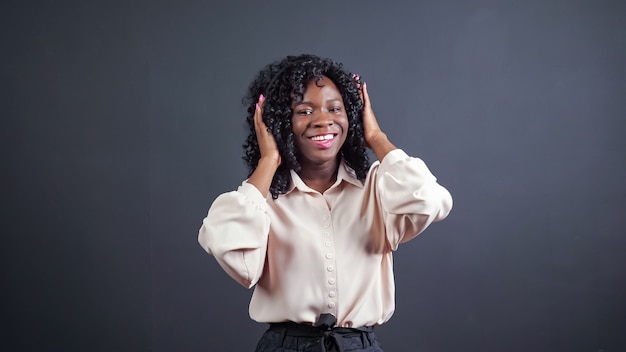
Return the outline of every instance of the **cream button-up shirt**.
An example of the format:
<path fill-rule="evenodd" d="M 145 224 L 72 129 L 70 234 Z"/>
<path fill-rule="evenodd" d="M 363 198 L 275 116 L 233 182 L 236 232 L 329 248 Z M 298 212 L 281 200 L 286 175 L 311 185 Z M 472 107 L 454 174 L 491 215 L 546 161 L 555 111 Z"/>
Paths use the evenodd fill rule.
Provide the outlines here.
<path fill-rule="evenodd" d="M 390 318 L 395 308 L 395 290 L 392 254 L 399 244 L 415 237 L 432 222 L 444 219 L 452 208 L 451 194 L 438 183 L 421 159 L 410 157 L 401 149 L 389 152 L 383 160 L 372 165 L 365 180 L 358 180 L 351 169 L 342 161 L 335 184 L 322 194 L 310 188 L 292 171 L 292 185 L 289 191 L 274 201 L 269 194 L 266 199 L 252 184 L 244 182 L 237 190 L 220 195 L 213 203 L 199 231 L 199 243 L 209 254 L 213 255 L 224 270 L 241 285 L 254 289 L 249 308 L 250 317 L 257 322 L 279 322 L 288 321 L 313 324 L 321 313 L 331 313 L 337 317 L 337 326 L 354 327 L 380 325 Z"/>

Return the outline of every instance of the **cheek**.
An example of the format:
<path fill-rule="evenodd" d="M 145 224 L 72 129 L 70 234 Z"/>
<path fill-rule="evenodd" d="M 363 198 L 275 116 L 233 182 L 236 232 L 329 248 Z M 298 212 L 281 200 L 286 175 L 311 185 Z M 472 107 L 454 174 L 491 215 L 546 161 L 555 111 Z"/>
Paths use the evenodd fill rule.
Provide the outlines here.
<path fill-rule="evenodd" d="M 346 132 L 349 127 L 349 120 L 347 116 L 344 116 L 339 122 L 339 123 Z"/>
<path fill-rule="evenodd" d="M 291 123 L 292 125 L 292 132 L 296 135 L 298 135 L 300 130 L 301 130 L 301 127 L 297 120 L 298 119 L 292 119 Z"/>

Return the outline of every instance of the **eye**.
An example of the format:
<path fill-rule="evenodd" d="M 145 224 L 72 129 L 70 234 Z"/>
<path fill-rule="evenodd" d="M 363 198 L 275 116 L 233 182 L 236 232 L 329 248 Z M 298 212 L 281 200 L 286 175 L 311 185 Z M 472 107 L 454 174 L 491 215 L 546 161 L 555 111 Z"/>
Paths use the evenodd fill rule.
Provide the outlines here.
<path fill-rule="evenodd" d="M 308 115 L 312 114 L 312 110 L 310 109 L 301 109 L 303 110 L 298 110 L 297 113 L 299 115 Z"/>
<path fill-rule="evenodd" d="M 338 106 L 336 106 L 329 108 L 328 111 L 333 113 L 337 113 L 342 111 L 342 107 Z"/>

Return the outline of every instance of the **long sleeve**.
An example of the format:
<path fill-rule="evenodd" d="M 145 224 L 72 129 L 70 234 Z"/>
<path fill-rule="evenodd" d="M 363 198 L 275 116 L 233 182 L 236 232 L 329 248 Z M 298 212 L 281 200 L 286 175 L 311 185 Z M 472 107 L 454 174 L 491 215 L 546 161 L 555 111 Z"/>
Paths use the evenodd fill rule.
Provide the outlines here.
<path fill-rule="evenodd" d="M 365 180 L 359 180 L 343 161 L 338 170 L 337 182 L 323 193 L 315 192 L 303 182 L 296 172 L 292 172 L 292 188 L 275 200 L 267 200 L 255 186 L 245 182 L 235 191 L 222 194 L 214 201 L 199 231 L 199 243 L 231 277 L 245 287 L 254 289 L 249 307 L 250 317 L 257 322 L 292 322 L 314 324 L 321 313 L 330 313 L 336 315 L 339 326 L 369 326 L 382 324 L 392 316 L 395 308 L 395 289 L 392 254 L 400 243 L 410 240 L 426 229 L 432 222 L 444 219 L 452 209 L 452 199 L 449 192 L 440 185 L 421 159 L 408 156 L 403 150 L 390 151 L 381 161 L 372 165 Z"/>
<path fill-rule="evenodd" d="M 421 159 L 408 156 L 404 151 L 398 149 L 391 152 L 383 159 L 376 172 L 376 190 L 383 212 L 386 236 L 393 249 L 397 249 L 398 244 L 409 240 L 417 236 L 433 222 L 442 220 L 450 213 L 452 206 L 452 198 L 447 189 L 437 183 L 437 180 Z"/>
<path fill-rule="evenodd" d="M 201 246 L 210 254 L 214 256 L 222 268 L 234 279 L 245 287 L 250 288 L 256 284 L 262 273 L 266 254 L 270 220 L 266 212 L 267 201 L 253 185 L 244 182 L 237 190 L 220 195 L 213 203 L 199 231 L 198 240 Z"/>

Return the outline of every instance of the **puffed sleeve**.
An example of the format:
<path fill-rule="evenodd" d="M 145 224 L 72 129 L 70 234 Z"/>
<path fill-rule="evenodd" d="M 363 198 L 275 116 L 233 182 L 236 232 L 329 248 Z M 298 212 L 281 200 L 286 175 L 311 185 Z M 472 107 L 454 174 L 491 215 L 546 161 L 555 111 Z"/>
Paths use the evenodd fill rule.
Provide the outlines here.
<path fill-rule="evenodd" d="M 214 256 L 222 268 L 234 279 L 245 287 L 250 288 L 256 284 L 262 273 L 265 260 L 270 221 L 266 212 L 267 201 L 254 185 L 244 182 L 237 190 L 220 195 L 212 204 L 205 219 L 199 231 L 198 240 L 201 246 L 210 254 Z"/>
<path fill-rule="evenodd" d="M 404 151 L 397 149 L 385 155 L 376 172 L 376 187 L 383 214 L 387 239 L 393 249 L 397 249 L 399 243 L 405 242 L 415 237 L 427 228 L 432 222 L 442 220 L 450 213 L 452 206 L 452 198 L 448 190 L 438 183 L 436 178 L 421 159 L 408 156 Z"/>

